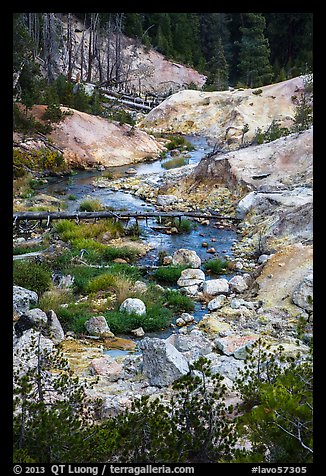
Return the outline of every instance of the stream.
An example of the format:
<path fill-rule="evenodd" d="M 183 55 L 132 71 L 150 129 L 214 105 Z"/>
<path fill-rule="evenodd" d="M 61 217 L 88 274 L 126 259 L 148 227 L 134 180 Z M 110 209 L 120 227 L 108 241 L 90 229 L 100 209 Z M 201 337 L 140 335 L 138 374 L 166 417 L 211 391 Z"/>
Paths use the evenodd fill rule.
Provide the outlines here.
<path fill-rule="evenodd" d="M 80 204 L 86 197 L 99 200 L 103 205 L 108 206 L 113 210 L 146 211 L 155 211 L 155 206 L 125 191 L 94 187 L 93 183 L 94 179 L 105 176 L 109 171 L 113 178 L 125 175 L 126 171 L 132 167 L 136 171 L 134 175 L 150 176 L 153 183 L 161 180 L 166 169 L 161 165 L 172 158 L 169 152 L 165 158 L 153 162 L 136 164 L 109 168 L 105 172 L 96 170 L 79 171 L 68 177 L 64 177 L 58 181 L 58 178 L 49 178 L 47 186 L 42 187 L 42 192 L 56 197 L 65 202 L 67 211 L 73 212 L 78 210 Z M 233 258 L 231 246 L 237 241 L 238 237 L 236 230 L 231 227 L 220 228 L 214 221 L 210 219 L 210 225 L 202 225 L 196 222 L 190 233 L 166 234 L 152 228 L 158 225 L 154 218 L 139 222 L 141 240 L 150 245 L 152 249 L 142 258 L 138 261 L 138 265 L 153 266 L 157 265 L 159 252 L 163 251 L 170 255 L 180 248 L 187 248 L 195 251 L 203 262 L 213 258 L 202 245 L 204 241 L 208 243 L 208 248 L 214 247 L 216 251 L 215 257 L 229 259 Z M 196 164 L 213 148 L 205 137 L 193 136 L 184 137 L 195 146 L 194 150 L 187 152 L 187 164 Z M 167 338 L 172 332 L 178 332 L 179 328 L 170 327 L 162 331 L 150 333 L 146 333 L 146 336 L 153 337 Z M 201 303 L 195 301 L 195 309 L 193 313 L 196 324 L 207 312 L 206 305 L 203 310 Z M 128 351 L 113 350 L 105 352 L 113 356 L 127 355 Z M 232 275 L 219 275 L 230 279 Z M 74 195 L 74 200 L 68 199 L 70 195 Z M 211 279 L 208 274 L 205 279 Z M 137 338 L 132 339 L 137 342 Z"/>

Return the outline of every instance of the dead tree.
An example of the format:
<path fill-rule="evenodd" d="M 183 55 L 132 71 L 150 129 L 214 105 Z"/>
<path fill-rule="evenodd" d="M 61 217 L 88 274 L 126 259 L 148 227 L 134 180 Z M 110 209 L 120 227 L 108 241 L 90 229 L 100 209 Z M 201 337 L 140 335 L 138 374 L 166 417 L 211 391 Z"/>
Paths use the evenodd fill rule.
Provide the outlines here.
<path fill-rule="evenodd" d="M 67 78 L 68 82 L 71 82 L 72 76 L 72 22 L 71 13 L 68 13 L 67 30 L 67 41 L 68 61 L 68 71 Z"/>
<path fill-rule="evenodd" d="M 54 71 L 55 55 L 57 54 L 58 46 L 57 35 L 55 25 L 55 13 L 44 13 L 43 37 L 44 39 L 44 58 L 46 70 L 46 75 L 48 83 L 51 83 L 54 79 Z"/>

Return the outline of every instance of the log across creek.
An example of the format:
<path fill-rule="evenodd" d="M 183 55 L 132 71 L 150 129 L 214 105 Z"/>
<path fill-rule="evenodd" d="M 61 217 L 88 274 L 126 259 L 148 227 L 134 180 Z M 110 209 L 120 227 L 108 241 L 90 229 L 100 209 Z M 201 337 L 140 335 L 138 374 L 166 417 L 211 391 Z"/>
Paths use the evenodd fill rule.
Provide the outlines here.
<path fill-rule="evenodd" d="M 78 221 L 85 219 L 98 219 L 113 218 L 119 220 L 126 220 L 132 218 L 138 220 L 157 217 L 160 218 L 177 218 L 182 219 L 182 217 L 227 220 L 235 223 L 241 221 L 240 219 L 233 217 L 220 215 L 219 213 L 215 212 L 173 211 L 166 212 L 162 211 L 140 212 L 134 212 L 124 211 L 118 212 L 108 211 L 86 212 L 87 211 L 79 212 L 63 212 L 59 211 L 53 212 L 39 211 L 41 212 L 13 212 L 14 225 L 15 224 L 20 221 L 47 220 L 48 223 L 52 220 L 63 219 L 74 219 Z"/>

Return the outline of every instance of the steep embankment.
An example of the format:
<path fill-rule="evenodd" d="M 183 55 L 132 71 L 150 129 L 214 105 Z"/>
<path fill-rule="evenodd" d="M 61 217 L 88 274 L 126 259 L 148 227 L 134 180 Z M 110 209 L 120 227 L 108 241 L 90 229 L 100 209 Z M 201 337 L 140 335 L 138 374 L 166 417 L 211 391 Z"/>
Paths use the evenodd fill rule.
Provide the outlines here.
<path fill-rule="evenodd" d="M 111 122 L 101 117 L 92 115 L 72 109 L 68 109 L 74 114 L 68 116 L 62 121 L 56 125 L 50 135 L 54 143 L 63 150 L 65 160 L 69 163 L 76 166 L 91 166 L 101 164 L 105 166 L 118 166 L 136 163 L 148 157 L 155 157 L 159 155 L 163 148 L 163 146 L 151 136 L 145 132 L 132 127 L 127 124 L 121 125 L 116 122 Z M 63 111 L 67 111 L 68 108 L 61 107 Z"/>
<path fill-rule="evenodd" d="M 291 127 L 298 98 L 303 90 L 303 77 L 298 77 L 286 81 L 256 89 L 240 89 L 231 91 L 204 92 L 193 90 L 181 91 L 171 96 L 154 109 L 139 123 L 140 127 L 155 131 L 205 135 L 221 143 L 225 143 L 234 148 L 238 146 L 242 139 L 244 124 L 248 124 L 249 130 L 245 135 L 245 141 L 253 138 L 257 129 L 266 130 L 273 120 L 278 120 L 283 127 Z"/>
<path fill-rule="evenodd" d="M 192 68 L 168 60 L 163 55 L 152 48 L 145 47 L 138 41 L 119 33 L 118 43 L 120 48 L 119 58 L 120 78 L 121 83 L 125 83 L 130 89 L 134 88 L 139 93 L 168 93 L 172 91 L 177 91 L 187 85 L 194 84 L 198 87 L 202 87 L 206 80 L 206 76 L 202 75 Z M 75 78 L 82 70 L 82 64 L 87 67 L 89 59 L 89 44 L 91 37 L 91 31 L 78 18 L 72 17 L 71 40 L 71 46 L 74 53 L 74 61 L 72 67 L 72 77 Z M 107 78 L 108 50 L 110 54 L 111 65 L 117 60 L 116 50 L 117 44 L 116 32 L 111 32 L 110 41 L 107 34 L 99 32 L 97 44 L 98 55 L 92 59 L 92 74 L 91 81 L 96 82 Z M 68 54 L 66 41 L 62 43 L 53 59 L 56 74 L 67 74 L 67 60 Z M 63 36 L 67 34 L 68 25 L 67 15 L 57 13 L 56 18 L 57 27 L 62 30 Z M 99 58 L 103 59 L 99 65 Z"/>

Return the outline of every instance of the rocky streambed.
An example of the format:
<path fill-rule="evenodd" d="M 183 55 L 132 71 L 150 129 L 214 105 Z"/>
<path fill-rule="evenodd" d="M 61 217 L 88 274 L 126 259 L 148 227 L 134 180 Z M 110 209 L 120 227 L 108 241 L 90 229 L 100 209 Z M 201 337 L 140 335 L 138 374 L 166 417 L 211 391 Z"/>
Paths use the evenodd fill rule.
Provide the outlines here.
<path fill-rule="evenodd" d="M 250 235 L 251 224 L 244 212 L 241 225 L 242 235 L 227 221 L 200 219 L 190 233 L 181 234 L 173 230 L 173 224 L 164 226 L 163 231 L 155 220 L 140 224 L 141 238 L 151 250 L 137 264 L 148 267 L 158 266 L 159 252 L 165 252 L 165 263 L 182 264 L 186 266 L 176 286 L 196 302 L 195 312 L 182 314 L 178 323 L 163 332 L 143 335 L 141 331 L 130 341 L 135 343 L 122 353 L 118 339 L 125 336 L 110 336 L 108 327 L 100 319 L 90 331 L 95 338 L 78 340 L 53 330 L 53 336 L 43 337 L 44 346 L 52 346 L 54 334 L 76 373 L 91 380 L 98 375 L 99 381 L 89 393 L 93 396 L 100 396 L 103 400 L 102 417 L 115 414 L 127 407 L 133 399 L 142 395 L 163 395 L 169 397 L 172 382 L 189 371 L 189 365 L 201 355 L 210 359 L 212 373 L 221 373 L 228 388 L 230 400 L 238 398 L 233 389 L 233 383 L 246 355 L 246 348 L 263 336 L 274 348 L 281 343 L 288 353 L 308 353 L 312 327 L 312 282 L 311 267 L 312 249 L 299 242 L 281 249 L 272 249 L 265 253 L 257 244 L 257 234 Z M 100 199 L 103 204 L 117 210 L 193 210 L 210 207 L 226 214 L 236 214 L 242 197 L 223 184 L 200 190 L 200 181 L 194 188 L 193 175 L 198 161 L 210 147 L 206 140 L 196 138 L 196 152 L 190 153 L 189 164 L 184 167 L 166 172 L 161 163 L 142 164 L 119 170 L 120 177 L 108 176 L 103 171 L 79 173 L 59 183 L 47 184 L 45 192 L 51 195 L 65 197 L 69 210 L 75 210 L 85 197 Z M 36 323 L 40 320 L 60 328 L 53 315 L 28 310 L 31 303 L 37 304 L 38 297 L 30 294 L 28 290 L 16 289 L 14 305 L 17 317 L 29 311 L 31 321 Z M 232 272 L 224 275 L 214 276 L 203 270 L 203 263 L 214 256 L 232 261 Z M 24 348 L 38 328 L 35 324 L 20 337 L 15 336 L 17 366 Z M 304 321 L 305 333 L 298 338 L 298 325 Z M 285 287 L 282 275 L 290 276 Z M 69 195 L 74 195 L 75 200 L 68 200 Z M 186 189 L 189 182 L 194 189 Z M 108 353 L 108 341 L 112 345 Z M 145 282 L 137 286 L 146 286 Z M 300 266 L 300 273 L 295 272 Z M 202 201 L 198 200 L 200 192 Z"/>

